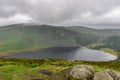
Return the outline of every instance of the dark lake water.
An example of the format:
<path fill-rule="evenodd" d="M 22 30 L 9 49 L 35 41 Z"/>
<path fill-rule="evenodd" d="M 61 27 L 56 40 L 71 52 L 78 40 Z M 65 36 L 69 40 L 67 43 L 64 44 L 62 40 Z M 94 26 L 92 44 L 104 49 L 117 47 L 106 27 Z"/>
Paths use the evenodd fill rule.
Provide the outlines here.
<path fill-rule="evenodd" d="M 36 51 L 30 52 L 25 52 L 12 55 L 6 57 L 9 58 L 61 58 L 71 60 L 78 60 L 93 61 L 108 61 L 115 60 L 117 57 L 108 53 L 106 53 L 102 51 L 97 50 L 93 50 L 86 48 L 69 47 L 68 47 L 57 47 L 53 48 L 49 48 Z"/>

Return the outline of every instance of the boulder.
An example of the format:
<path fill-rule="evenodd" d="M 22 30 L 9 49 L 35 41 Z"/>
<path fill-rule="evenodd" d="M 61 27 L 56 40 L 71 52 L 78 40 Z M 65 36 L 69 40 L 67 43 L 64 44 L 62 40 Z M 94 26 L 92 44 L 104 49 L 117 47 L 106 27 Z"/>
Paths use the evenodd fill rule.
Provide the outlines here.
<path fill-rule="evenodd" d="M 77 79 L 88 80 L 92 78 L 93 78 L 94 74 L 94 70 L 92 66 L 84 65 L 76 65 L 78 66 L 74 66 L 71 71 L 70 74 L 72 78 Z"/>
<path fill-rule="evenodd" d="M 97 72 L 94 76 L 94 80 L 120 80 L 120 74 L 112 70 L 108 69 L 105 70 L 100 72 Z"/>

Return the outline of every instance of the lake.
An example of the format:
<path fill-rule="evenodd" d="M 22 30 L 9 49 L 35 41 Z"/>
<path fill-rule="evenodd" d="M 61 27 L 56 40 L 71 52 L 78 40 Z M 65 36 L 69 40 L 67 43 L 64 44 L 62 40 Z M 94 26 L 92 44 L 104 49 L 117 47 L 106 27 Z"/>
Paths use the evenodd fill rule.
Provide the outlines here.
<path fill-rule="evenodd" d="M 71 60 L 78 60 L 93 61 L 109 61 L 117 59 L 117 57 L 111 54 L 103 52 L 104 51 L 94 50 L 86 48 L 70 47 L 55 47 L 53 48 L 48 48 L 36 51 L 30 52 L 24 52 L 8 56 L 6 57 L 9 58 L 59 58 Z"/>

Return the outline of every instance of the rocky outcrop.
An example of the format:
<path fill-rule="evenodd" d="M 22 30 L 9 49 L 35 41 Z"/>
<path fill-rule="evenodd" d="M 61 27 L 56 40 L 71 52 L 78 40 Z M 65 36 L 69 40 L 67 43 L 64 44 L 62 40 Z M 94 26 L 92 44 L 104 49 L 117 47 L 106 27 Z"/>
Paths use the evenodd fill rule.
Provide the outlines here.
<path fill-rule="evenodd" d="M 119 73 L 115 71 L 110 69 L 106 69 L 102 71 L 98 72 L 95 72 L 92 66 L 84 65 L 78 65 L 76 66 L 75 66 L 71 69 L 70 74 L 69 80 L 77 80 L 75 79 L 80 80 L 120 80 L 120 73 Z"/>
<path fill-rule="evenodd" d="M 73 77 L 75 79 L 90 80 L 88 79 L 93 78 L 94 74 L 94 70 L 92 66 L 84 65 L 78 65 L 74 67 L 73 67 L 70 73 L 71 77 Z"/>
<path fill-rule="evenodd" d="M 120 80 L 120 74 L 112 70 L 108 69 L 105 70 L 100 72 L 97 72 L 94 77 L 94 80 Z"/>

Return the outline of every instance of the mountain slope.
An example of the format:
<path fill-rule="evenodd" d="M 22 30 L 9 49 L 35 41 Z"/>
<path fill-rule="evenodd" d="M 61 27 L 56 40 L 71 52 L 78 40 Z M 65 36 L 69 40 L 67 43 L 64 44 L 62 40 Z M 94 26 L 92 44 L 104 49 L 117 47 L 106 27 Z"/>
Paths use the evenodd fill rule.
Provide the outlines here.
<path fill-rule="evenodd" d="M 15 25 L 10 25 L 2 27 L 0 27 L 0 55 L 7 55 L 20 52 L 27 51 L 31 51 L 40 49 L 44 48 L 53 47 L 69 47 L 82 46 L 86 46 L 93 43 L 100 43 L 105 39 L 110 36 L 120 36 L 120 29 L 93 29 L 85 27 L 79 26 L 68 27 L 58 26 L 42 25 L 32 24 L 13 24 Z"/>
<path fill-rule="evenodd" d="M 107 36 L 105 37 L 110 36 L 120 36 L 120 29 L 95 29 L 89 28 L 82 26 L 70 26 L 72 27 L 68 27 L 68 29 L 78 32 L 80 32 L 88 34 L 93 34 L 99 36 Z"/>
<path fill-rule="evenodd" d="M 72 27 L 67 27 L 67 28 L 76 32 L 84 33 L 87 34 L 91 34 L 91 36 L 97 36 L 98 38 L 98 43 L 102 41 L 108 37 L 111 36 L 120 36 L 120 29 L 95 29 L 89 28 L 82 26 L 70 26 Z"/>
<path fill-rule="evenodd" d="M 13 53 L 17 53 L 17 52 L 34 50 L 50 47 L 70 47 L 83 45 L 87 45 L 91 43 L 96 41 L 97 39 L 97 37 L 96 36 L 92 37 L 90 37 L 90 35 L 83 33 L 79 32 L 79 33 L 75 31 L 67 29 L 64 27 L 59 27 L 44 25 L 32 25 L 18 24 L 14 24 L 16 25 L 11 25 L 3 27 L 0 28 L 0 55 L 7 55 Z"/>

